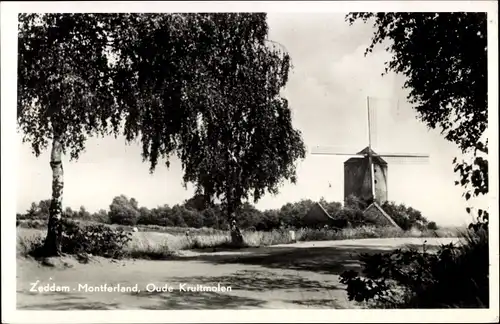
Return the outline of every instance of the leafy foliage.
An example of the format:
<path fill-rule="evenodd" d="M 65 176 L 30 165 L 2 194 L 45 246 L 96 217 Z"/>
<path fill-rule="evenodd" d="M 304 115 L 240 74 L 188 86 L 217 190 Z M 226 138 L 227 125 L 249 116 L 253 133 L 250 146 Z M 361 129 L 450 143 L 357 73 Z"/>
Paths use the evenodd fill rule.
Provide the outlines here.
<path fill-rule="evenodd" d="M 319 202 L 327 212 L 331 215 L 336 215 L 338 211 L 342 209 L 342 204 L 339 202 L 329 202 L 327 201 L 323 198 L 322 197 L 319 201 Z"/>
<path fill-rule="evenodd" d="M 137 202 L 134 198 L 128 199 L 126 196 L 122 195 L 114 198 L 110 206 L 110 210 L 108 214 L 111 223 L 126 225 L 135 225 L 140 215 L 140 214 Z"/>
<path fill-rule="evenodd" d="M 197 205 L 200 196 L 196 195 L 182 204 L 171 206 L 165 205 L 150 209 L 144 207 L 140 207 L 135 199 L 121 195 L 114 198 L 108 212 L 102 209 L 94 213 L 87 212 L 84 207 L 80 207 L 80 211 L 74 211 L 68 206 L 64 212 L 64 218 L 108 224 L 114 224 L 130 226 L 141 225 L 152 225 L 173 227 L 210 228 L 225 230 L 229 229 L 229 223 L 220 204 L 212 204 L 208 207 L 199 210 L 203 204 Z M 243 203 L 238 214 L 239 223 L 242 229 L 254 229 L 258 231 L 271 231 L 286 228 L 321 228 L 325 226 L 343 228 L 351 226 L 356 227 L 368 225 L 375 225 L 376 221 L 372 220 L 362 210 L 355 207 L 344 207 L 338 202 L 329 202 L 321 198 L 319 202 L 335 221 L 325 219 L 323 215 L 317 218 L 308 215 L 317 203 L 311 200 L 303 200 L 293 203 L 287 203 L 278 209 L 261 211 L 248 202 Z M 414 227 L 424 229 L 427 220 L 415 209 L 396 204 L 391 202 L 389 206 L 393 206 L 399 214 L 394 218 L 404 230 Z M 31 216 L 30 211 L 40 209 L 37 203 L 33 203 L 29 210 L 24 214 L 19 214 L 17 218 L 23 227 L 44 228 L 49 213 L 46 209 L 43 214 L 36 213 Z M 393 209 L 386 209 L 386 211 L 393 213 Z M 397 219 L 400 215 L 403 221 Z M 31 220 L 27 224 L 26 220 Z"/>
<path fill-rule="evenodd" d="M 112 85 L 116 79 L 110 53 L 112 49 L 108 43 L 109 39 L 118 39 L 120 30 L 114 27 L 112 22 L 119 19 L 119 15 L 99 14 L 20 14 L 18 28 L 18 54 L 17 123 L 23 135 L 23 142 L 29 142 L 36 157 L 51 143 L 50 165 L 52 169 L 52 196 L 45 248 L 46 255 L 59 255 L 61 251 L 62 230 L 60 220 L 63 213 L 62 198 L 64 185 L 63 176 L 62 155 L 69 153 L 72 160 L 77 159 L 85 147 L 86 138 L 96 135 L 118 134 L 121 116 L 116 104 L 116 97 Z"/>
<path fill-rule="evenodd" d="M 410 90 L 408 99 L 414 104 L 421 120 L 432 128 L 440 127 L 446 139 L 456 143 L 465 151 L 472 147 L 481 151 L 485 149 L 481 139 L 487 125 L 487 22 L 485 13 L 352 13 L 346 18 L 351 24 L 358 19 L 365 21 L 373 19 L 375 30 L 372 42 L 366 52 L 372 52 L 377 44 L 390 40 L 387 50 L 393 54 L 391 61 L 387 62 L 387 71 L 391 70 L 406 76 L 407 80 L 404 86 Z"/>
<path fill-rule="evenodd" d="M 207 201 L 206 197 L 202 195 L 196 194 L 194 196 L 184 202 L 184 206 L 189 209 L 195 210 L 200 212 L 210 206 L 210 205 Z"/>
<path fill-rule="evenodd" d="M 407 78 L 403 87 L 410 90 L 408 99 L 414 106 L 419 118 L 431 128 L 439 128 L 446 139 L 458 145 L 462 152 L 471 156 L 471 161 L 454 159 L 455 170 L 459 175 L 459 181 L 454 182 L 465 189 L 464 195 L 466 199 L 488 193 L 488 141 L 485 135 L 488 123 L 487 112 L 487 20 L 486 13 L 475 12 L 437 13 L 418 13 L 350 13 L 345 19 L 351 24 L 358 20 L 366 22 L 372 21 L 375 29 L 371 44 L 367 49 L 366 53 L 372 52 L 377 44 L 387 43 L 386 50 L 393 56 L 386 64 L 386 72 L 391 71 L 402 74 Z"/>
<path fill-rule="evenodd" d="M 184 169 L 184 182 L 194 182 L 198 193 L 210 200 L 215 197 L 223 197 L 226 207 L 233 211 L 251 194 L 257 201 L 267 190 L 275 194 L 282 179 L 295 180 L 294 160 L 304 157 L 305 152 L 300 133 L 291 126 L 291 115 L 287 101 L 279 96 L 280 89 L 287 83 L 290 60 L 288 55 L 268 46 L 266 38 L 268 28 L 265 14 L 190 14 L 186 15 L 154 15 L 152 21 L 129 16 L 139 26 L 153 24 L 161 26 L 154 32 L 141 27 L 125 46 L 132 49 L 130 55 L 122 55 L 118 63 L 118 72 L 125 81 L 115 85 L 131 95 L 119 103 L 130 113 L 127 122 L 126 135 L 129 140 L 140 136 L 143 146 L 143 157 L 149 161 L 153 171 L 160 157 L 167 159 L 172 153 L 177 152 Z M 135 60 L 131 54 L 140 53 L 144 60 Z"/>
<path fill-rule="evenodd" d="M 36 202 L 32 202 L 29 209 L 27 210 L 25 214 L 17 214 L 17 216 L 16 216 L 18 220 L 26 219 L 30 219 L 32 220 L 37 219 L 44 220 L 48 219 L 50 208 L 50 199 L 46 199 L 48 200 L 42 200 L 37 203 Z"/>
<path fill-rule="evenodd" d="M 371 219 L 366 218 L 363 212 L 363 210 L 358 209 L 349 207 L 345 207 L 337 211 L 336 215 L 335 213 L 335 218 L 348 221 L 349 224 L 354 227 L 361 226 L 367 224 L 372 224 L 374 223 L 369 220 Z"/>
<path fill-rule="evenodd" d="M 427 225 L 427 229 L 432 230 L 437 230 L 438 228 L 437 224 L 433 221 L 429 222 Z"/>
<path fill-rule="evenodd" d="M 359 210 L 363 210 L 367 208 L 370 204 L 371 202 L 351 194 L 345 200 L 345 206 L 352 209 Z"/>
<path fill-rule="evenodd" d="M 280 96 L 280 91 L 286 84 L 291 63 L 289 55 L 268 44 L 266 14 L 258 13 L 163 14 L 20 14 L 19 19 L 18 124 L 23 133 L 23 141 L 29 142 L 38 157 L 51 141 L 58 160 L 50 162 L 58 170 L 53 172 L 58 181 L 53 189 L 50 235 L 55 246 L 58 229 L 57 220 L 62 212 L 62 171 L 60 155 L 69 152 L 72 159 L 78 159 L 89 136 L 119 134 L 123 125 L 123 133 L 128 141 L 141 139 L 143 159 L 150 161 L 152 173 L 161 157 L 168 166 L 171 154 L 177 154 L 184 169 L 184 183 L 194 182 L 198 193 L 207 197 L 207 201 L 223 196 L 228 216 L 239 207 L 242 200 L 252 195 L 256 202 L 266 191 L 276 193 L 283 180 L 295 181 L 295 161 L 306 154 L 300 133 L 292 127 L 288 102 Z M 109 216 L 116 218 L 122 207 L 113 207 Z M 182 226 L 181 217 L 175 216 L 172 223 Z M 134 222 L 131 208 L 125 222 Z M 176 208 L 173 215 L 180 215 Z"/>
<path fill-rule="evenodd" d="M 117 129 L 119 120 L 114 113 L 114 101 L 111 87 L 113 76 L 108 57 L 108 37 L 113 37 L 114 29 L 107 22 L 111 16 L 102 14 L 19 14 L 18 67 L 18 124 L 22 131 L 24 142 L 30 142 L 35 155 L 39 156 L 55 136 L 60 137 L 63 152 L 69 151 L 72 159 L 76 159 L 84 148 L 86 137 L 98 134 L 108 134 L 109 121 Z"/>
<path fill-rule="evenodd" d="M 95 222 L 107 224 L 111 223 L 107 210 L 101 209 L 99 211 L 91 215 L 91 220 L 95 221 Z"/>
<path fill-rule="evenodd" d="M 375 32 L 367 52 L 372 52 L 376 45 L 389 40 L 386 50 L 394 56 L 386 65 L 386 72 L 391 71 L 403 74 L 407 79 L 403 87 L 410 90 L 408 100 L 414 105 L 420 119 L 431 128 L 439 128 L 446 139 L 457 144 L 464 154 L 470 154 L 473 162 L 452 160 L 460 179 L 454 183 L 463 187 L 465 199 L 488 193 L 487 139 L 485 133 L 487 126 L 487 22 L 485 13 L 351 13 L 345 18 L 351 24 L 358 20 L 374 22 Z M 375 300 L 379 305 L 387 307 L 418 307 L 422 308 L 451 307 L 489 307 L 488 213 L 480 209 L 477 222 L 470 225 L 469 232 L 465 233 L 466 243 L 459 246 L 443 246 L 435 253 L 399 250 L 385 254 L 377 254 L 364 257 L 363 276 L 355 272 L 345 272 L 340 280 L 347 285 L 349 298 L 359 301 Z M 405 223 L 416 215 L 406 214 L 400 221 Z M 392 213 L 399 213 L 397 206 L 387 206 Z M 436 226 L 432 222 L 427 224 L 428 228 Z"/>
<path fill-rule="evenodd" d="M 120 258 L 124 256 L 125 250 L 124 248 L 131 239 L 131 233 L 120 230 L 116 230 L 102 224 L 97 224 L 82 226 L 77 223 L 70 221 L 64 221 L 63 227 L 62 252 L 70 254 L 83 254 L 83 253 L 110 258 Z"/>
<path fill-rule="evenodd" d="M 463 245 L 455 246 L 451 244 L 442 246 L 435 252 L 427 252 L 425 244 L 423 253 L 414 249 L 404 250 L 400 249 L 386 253 L 368 254 L 362 254 L 363 270 L 361 275 L 352 269 L 341 274 L 341 282 L 347 285 L 348 299 L 360 302 L 374 302 L 373 306 L 396 308 L 431 308 L 464 307 L 489 307 L 489 273 L 488 250 L 488 232 L 483 229 L 471 231 L 464 235 L 467 241 Z"/>
<path fill-rule="evenodd" d="M 410 230 L 411 228 L 415 228 L 421 230 L 427 228 L 428 220 L 422 216 L 421 212 L 412 208 L 413 207 L 408 207 L 403 204 L 398 205 L 393 202 L 385 202 L 382 207 L 400 227 L 404 230 Z"/>

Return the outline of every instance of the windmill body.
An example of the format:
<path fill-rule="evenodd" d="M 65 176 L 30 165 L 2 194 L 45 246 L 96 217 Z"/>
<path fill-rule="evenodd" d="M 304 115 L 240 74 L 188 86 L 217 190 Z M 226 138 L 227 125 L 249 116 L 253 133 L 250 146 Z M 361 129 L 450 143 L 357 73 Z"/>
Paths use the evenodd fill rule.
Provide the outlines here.
<path fill-rule="evenodd" d="M 371 121 L 369 99 L 367 97 L 367 110 L 368 114 L 367 118 L 368 132 L 368 147 L 357 153 L 343 152 L 340 149 L 316 146 L 311 153 L 318 155 L 339 155 L 352 156 L 344 162 L 344 200 L 351 195 L 353 195 L 366 201 L 372 202 L 365 211 L 365 213 L 376 214 L 375 217 L 381 219 L 385 223 L 397 226 L 395 222 L 389 217 L 381 207 L 388 199 L 388 163 L 382 158 L 402 158 L 406 160 L 416 159 L 425 160 L 430 156 L 423 154 L 401 153 L 386 153 L 378 154 L 372 150 L 371 135 Z"/>
<path fill-rule="evenodd" d="M 365 155 L 367 156 L 363 158 L 350 158 L 344 162 L 344 200 L 351 195 L 353 195 L 367 201 L 374 199 L 379 205 L 383 205 L 388 199 L 388 187 L 387 183 L 388 177 L 388 165 L 386 161 L 372 150 L 371 152 L 373 169 L 373 182 L 371 176 L 371 168 L 368 153 L 369 147 L 356 154 Z"/>

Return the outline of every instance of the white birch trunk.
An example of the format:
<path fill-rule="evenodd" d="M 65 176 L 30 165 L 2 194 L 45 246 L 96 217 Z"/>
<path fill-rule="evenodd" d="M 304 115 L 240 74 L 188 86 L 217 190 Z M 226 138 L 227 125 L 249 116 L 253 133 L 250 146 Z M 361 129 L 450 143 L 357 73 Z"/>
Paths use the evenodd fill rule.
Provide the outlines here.
<path fill-rule="evenodd" d="M 64 184 L 63 180 L 62 151 L 61 136 L 54 135 L 51 154 L 50 164 L 52 171 L 52 198 L 49 218 L 47 235 L 45 241 L 45 251 L 48 256 L 60 255 L 61 251 L 62 225 L 61 223 L 62 215 L 62 204 L 63 188 Z"/>

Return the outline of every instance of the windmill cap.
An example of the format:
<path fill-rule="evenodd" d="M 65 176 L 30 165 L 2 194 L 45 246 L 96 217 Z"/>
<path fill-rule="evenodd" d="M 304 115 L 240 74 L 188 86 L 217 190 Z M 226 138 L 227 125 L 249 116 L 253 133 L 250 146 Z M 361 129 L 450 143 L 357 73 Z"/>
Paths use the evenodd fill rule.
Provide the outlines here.
<path fill-rule="evenodd" d="M 368 155 L 369 151 L 370 152 L 373 158 L 373 162 L 377 164 L 383 165 L 387 165 L 387 162 L 374 151 L 367 146 L 364 149 L 357 153 L 357 154 L 362 155 Z M 361 159 L 359 158 L 350 158 L 343 163 L 359 163 Z"/>

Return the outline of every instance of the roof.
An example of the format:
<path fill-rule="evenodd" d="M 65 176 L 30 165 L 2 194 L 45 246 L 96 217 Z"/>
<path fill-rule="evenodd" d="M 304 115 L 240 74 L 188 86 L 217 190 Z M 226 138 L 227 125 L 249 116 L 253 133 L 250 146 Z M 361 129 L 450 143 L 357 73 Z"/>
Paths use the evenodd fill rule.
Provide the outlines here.
<path fill-rule="evenodd" d="M 342 228 L 348 226 L 348 221 L 345 219 L 340 219 L 332 217 L 319 202 L 316 202 L 310 209 L 307 213 L 304 219 L 305 224 L 312 225 L 316 224 L 332 226 L 334 228 Z"/>
<path fill-rule="evenodd" d="M 383 165 L 387 165 L 387 162 L 374 151 L 367 146 L 367 147 L 362 150 L 356 154 L 364 155 L 368 155 L 368 152 L 371 152 L 372 158 L 374 163 L 376 164 Z M 362 158 L 351 157 L 343 163 L 359 163 Z"/>
<path fill-rule="evenodd" d="M 370 210 L 371 209 L 375 209 L 378 213 L 380 215 L 386 219 L 393 226 L 397 228 L 400 228 L 398 224 L 382 209 L 378 203 L 374 202 L 368 206 L 363 212 L 364 213 Z M 311 212 L 315 210 L 321 212 L 322 215 L 325 216 L 325 220 L 328 219 L 334 224 L 339 221 L 339 220 L 331 216 L 318 201 L 312 207 L 307 214 L 309 216 Z"/>
<path fill-rule="evenodd" d="M 379 206 L 377 202 L 374 202 L 368 206 L 365 210 L 364 212 L 366 212 L 370 209 L 374 209 L 374 208 L 384 217 L 394 226 L 398 228 L 400 228 L 400 226 Z"/>
<path fill-rule="evenodd" d="M 325 216 L 330 219 L 335 220 L 324 208 L 319 202 L 315 202 L 314 204 L 308 212 L 308 214 L 315 210 L 316 209 L 317 211 L 318 207 L 320 212 Z"/>

